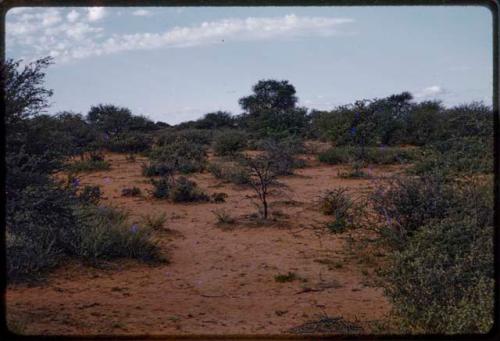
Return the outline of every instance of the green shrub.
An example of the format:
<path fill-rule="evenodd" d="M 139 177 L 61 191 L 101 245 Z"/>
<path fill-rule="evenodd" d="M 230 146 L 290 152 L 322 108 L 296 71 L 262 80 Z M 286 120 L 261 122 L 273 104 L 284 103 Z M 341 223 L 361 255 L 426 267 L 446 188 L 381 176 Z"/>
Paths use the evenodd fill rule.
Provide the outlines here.
<path fill-rule="evenodd" d="M 161 199 L 164 199 L 169 198 L 171 189 L 172 189 L 173 184 L 172 183 L 172 179 L 168 177 L 164 177 L 162 178 L 157 180 L 153 179 L 151 179 L 151 184 L 153 185 L 153 189 L 152 193 L 153 197 Z"/>
<path fill-rule="evenodd" d="M 332 190 L 328 190 L 322 194 L 317 202 L 318 207 L 321 212 L 326 215 L 334 216 L 334 221 L 327 223 L 327 228 L 333 232 L 342 232 L 347 228 L 354 227 L 358 223 L 358 219 L 362 217 L 363 210 L 361 205 L 351 198 L 346 188 L 340 187 Z"/>
<path fill-rule="evenodd" d="M 90 159 L 86 160 L 81 160 L 73 162 L 67 165 L 66 169 L 67 171 L 76 173 L 81 172 L 88 172 L 93 171 L 108 170 L 110 169 L 110 165 L 107 161 L 103 160 L 97 160 Z"/>
<path fill-rule="evenodd" d="M 129 224 L 127 214 L 114 208 L 89 206 L 79 210 L 80 218 L 84 223 L 82 227 L 79 242 L 73 250 L 76 255 L 90 261 L 95 262 L 102 259 L 107 260 L 117 258 L 133 258 L 145 261 L 157 261 L 164 260 L 159 251 L 157 244 L 152 239 L 151 233 L 149 229 L 141 227 L 136 224 Z"/>
<path fill-rule="evenodd" d="M 236 219 L 229 214 L 226 210 L 222 209 L 218 209 L 213 211 L 212 211 L 216 218 L 218 226 L 219 225 L 231 225 L 236 223 Z"/>
<path fill-rule="evenodd" d="M 414 166 L 409 172 L 421 175 L 438 172 L 444 175 L 452 176 L 459 174 L 466 175 L 466 174 L 489 173 L 493 173 L 493 143 L 492 139 L 486 139 L 478 137 L 465 137 L 461 138 L 454 138 L 430 144 L 424 148 L 420 156 Z"/>
<path fill-rule="evenodd" d="M 229 163 L 222 164 L 222 163 L 213 162 L 208 165 L 208 169 L 216 178 L 220 179 L 239 185 L 247 185 L 250 181 L 250 176 L 247 170 L 239 164 Z"/>
<path fill-rule="evenodd" d="M 205 201 L 209 201 L 209 197 L 203 192 L 198 189 L 196 182 L 190 180 L 182 176 L 175 180 L 174 184 L 170 190 L 170 199 L 174 202 L 186 202 Z"/>
<path fill-rule="evenodd" d="M 288 274 L 281 274 L 274 276 L 275 281 L 280 283 L 291 282 L 297 280 L 301 279 L 300 278 L 298 275 L 293 272 L 288 272 Z"/>
<path fill-rule="evenodd" d="M 102 195 L 101 190 L 99 186 L 94 186 L 86 185 L 81 191 L 78 197 L 83 203 L 96 205 L 100 202 L 101 196 Z"/>
<path fill-rule="evenodd" d="M 204 169 L 206 161 L 206 149 L 203 145 L 185 140 L 178 140 L 173 143 L 160 146 L 153 148 L 149 156 L 153 162 L 161 164 L 167 168 L 169 168 L 181 173 L 191 173 L 200 171 Z"/>
<path fill-rule="evenodd" d="M 213 142 L 213 146 L 215 154 L 219 156 L 231 156 L 236 154 L 242 150 L 246 147 L 247 136 L 244 132 L 236 130 L 220 131 L 215 137 Z"/>
<path fill-rule="evenodd" d="M 105 146 L 109 151 L 123 153 L 136 153 L 143 152 L 147 150 L 151 147 L 152 143 L 152 138 L 148 135 L 135 132 L 128 132 L 126 133 L 121 133 L 113 136 L 107 141 Z"/>
<path fill-rule="evenodd" d="M 225 200 L 228 196 L 226 193 L 222 192 L 215 192 L 217 193 L 212 193 L 210 196 L 210 201 L 216 203 L 221 203 L 225 202 Z"/>
<path fill-rule="evenodd" d="M 173 165 L 163 162 L 153 162 L 151 163 L 142 165 L 142 173 L 143 175 L 148 177 L 159 176 L 169 176 L 173 174 L 174 170 Z"/>
<path fill-rule="evenodd" d="M 187 129 L 178 131 L 170 130 L 159 136 L 156 142 L 158 146 L 162 147 L 167 145 L 174 144 L 181 141 L 186 142 L 189 144 L 205 145 L 209 145 L 212 141 L 213 135 L 212 131 L 207 129 L 206 130 L 200 129 Z"/>
<path fill-rule="evenodd" d="M 330 164 L 338 164 L 347 163 L 351 160 L 352 154 L 352 148 L 345 148 L 333 147 L 319 154 L 318 157 L 319 161 Z"/>
<path fill-rule="evenodd" d="M 404 250 L 393 255 L 391 267 L 386 271 L 387 291 L 404 326 L 411 331 L 436 334 L 447 333 L 486 333 L 492 328 L 494 319 L 494 301 L 493 226 L 479 226 L 475 220 L 464 216 L 457 216 L 422 226 L 408 241 Z"/>
<path fill-rule="evenodd" d="M 160 230 L 164 225 L 167 219 L 166 214 L 162 213 L 158 215 L 146 215 L 142 217 L 144 226 L 150 229 L 155 230 Z"/>
<path fill-rule="evenodd" d="M 129 188 L 123 188 L 121 194 L 122 196 L 131 197 L 141 196 L 141 192 L 140 188 L 133 186 L 135 187 Z"/>
<path fill-rule="evenodd" d="M 363 169 L 365 165 L 364 162 L 359 161 L 355 161 L 353 162 L 352 162 L 350 170 L 346 172 L 338 172 L 338 176 L 342 178 L 366 178 L 370 177 L 370 175 L 364 172 Z"/>
<path fill-rule="evenodd" d="M 260 142 L 259 146 L 266 154 L 269 159 L 273 160 L 273 172 L 277 175 L 292 175 L 295 168 L 303 167 L 304 162 L 295 158 L 296 155 L 304 151 L 302 140 L 296 138 L 288 137 L 280 140 L 274 139 L 265 139 Z"/>

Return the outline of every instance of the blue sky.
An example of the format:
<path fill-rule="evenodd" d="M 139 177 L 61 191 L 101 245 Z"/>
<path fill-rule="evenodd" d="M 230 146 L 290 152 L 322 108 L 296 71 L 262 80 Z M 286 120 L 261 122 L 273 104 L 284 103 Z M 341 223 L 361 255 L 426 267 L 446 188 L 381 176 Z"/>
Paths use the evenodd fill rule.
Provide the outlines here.
<path fill-rule="evenodd" d="M 54 89 L 50 113 L 69 110 L 86 114 L 92 104 L 109 103 L 130 108 L 136 114 L 144 114 L 155 120 L 174 123 L 198 118 L 211 111 L 226 110 L 239 115 L 238 99 L 251 93 L 251 86 L 261 79 L 287 79 L 296 87 L 300 105 L 317 109 L 327 109 L 359 99 L 381 97 L 409 90 L 417 100 L 438 99 L 448 106 L 475 101 L 491 105 L 492 89 L 492 15 L 486 8 L 478 7 L 411 7 L 210 7 L 132 8 L 15 8 L 6 13 L 6 54 L 8 58 L 30 60 L 49 55 L 54 57 L 56 63 L 47 70 L 47 87 Z"/>

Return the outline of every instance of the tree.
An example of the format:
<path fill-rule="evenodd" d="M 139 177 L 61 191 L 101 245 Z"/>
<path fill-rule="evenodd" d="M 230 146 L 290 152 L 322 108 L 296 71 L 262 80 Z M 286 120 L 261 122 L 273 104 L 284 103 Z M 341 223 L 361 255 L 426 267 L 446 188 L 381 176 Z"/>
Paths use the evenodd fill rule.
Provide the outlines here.
<path fill-rule="evenodd" d="M 405 136 L 405 120 L 412 106 L 411 100 L 414 98 L 409 92 L 404 92 L 381 99 L 374 100 L 370 105 L 374 112 L 374 119 L 376 122 L 376 128 L 379 142 L 385 145 L 400 143 Z"/>
<path fill-rule="evenodd" d="M 257 115 L 264 111 L 274 111 L 283 112 L 295 108 L 298 99 L 295 95 L 296 91 L 293 85 L 289 84 L 289 82 L 285 80 L 281 81 L 273 80 L 261 80 L 252 87 L 253 94 L 249 96 L 240 99 L 239 103 L 244 110 L 251 115 Z"/>
<path fill-rule="evenodd" d="M 225 127 L 234 127 L 235 121 L 231 114 L 229 112 L 221 111 L 216 112 L 208 113 L 204 115 L 204 117 L 194 122 L 194 127 L 198 129 L 217 129 Z"/>
<path fill-rule="evenodd" d="M 261 215 L 264 219 L 268 219 L 268 197 L 271 187 L 280 184 L 276 179 L 276 174 L 274 164 L 272 159 L 265 155 L 261 155 L 254 157 L 245 157 L 242 161 L 243 165 L 249 170 L 250 179 L 249 184 L 257 195 L 262 207 Z"/>
<path fill-rule="evenodd" d="M 96 106 L 92 106 L 87 116 L 87 121 L 99 130 L 109 135 L 114 135 L 122 132 L 128 130 L 132 119 L 132 114 L 130 110 L 126 108 L 108 104 L 100 104 Z"/>

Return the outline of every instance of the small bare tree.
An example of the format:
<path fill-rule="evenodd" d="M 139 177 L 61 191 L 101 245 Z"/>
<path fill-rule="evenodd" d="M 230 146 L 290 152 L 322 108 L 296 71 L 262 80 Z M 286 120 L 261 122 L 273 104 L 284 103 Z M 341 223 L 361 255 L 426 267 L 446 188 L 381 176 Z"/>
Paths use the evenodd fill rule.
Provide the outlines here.
<path fill-rule="evenodd" d="M 249 170 L 250 178 L 249 184 L 256 193 L 262 206 L 262 215 L 264 219 L 268 218 L 269 205 L 267 200 L 272 186 L 275 186 L 280 184 L 276 179 L 276 173 L 273 160 L 265 155 L 254 157 L 245 157 L 242 163 Z"/>

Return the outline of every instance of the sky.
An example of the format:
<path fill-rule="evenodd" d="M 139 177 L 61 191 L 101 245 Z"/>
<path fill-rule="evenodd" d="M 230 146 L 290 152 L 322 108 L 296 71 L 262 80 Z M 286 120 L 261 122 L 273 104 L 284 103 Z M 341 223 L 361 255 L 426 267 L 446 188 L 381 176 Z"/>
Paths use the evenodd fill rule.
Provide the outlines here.
<path fill-rule="evenodd" d="M 458 7 L 401 6 L 389 7 L 328 7 L 313 7 L 77 7 L 14 8 L 8 11 L 6 19 L 6 57 L 29 62 L 41 57 L 52 56 L 55 63 L 47 69 L 46 86 L 54 90 L 49 114 L 66 110 L 86 114 L 92 105 L 103 103 L 127 107 L 135 114 L 173 124 L 202 117 L 206 113 L 220 110 L 241 114 L 238 99 L 251 93 L 252 86 L 261 79 L 287 80 L 296 87 L 299 105 L 312 109 L 326 110 L 361 99 L 379 98 L 409 90 L 417 101 L 437 99 L 450 106 L 479 101 L 492 105 L 492 16 L 488 9 L 476 6 Z"/>

